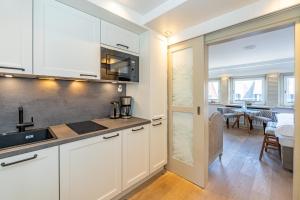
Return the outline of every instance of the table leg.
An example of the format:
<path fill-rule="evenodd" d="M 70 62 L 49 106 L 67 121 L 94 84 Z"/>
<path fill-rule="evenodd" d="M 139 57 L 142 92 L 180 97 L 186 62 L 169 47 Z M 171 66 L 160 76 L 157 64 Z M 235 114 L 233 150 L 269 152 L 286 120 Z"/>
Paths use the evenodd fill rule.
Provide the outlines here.
<path fill-rule="evenodd" d="M 253 122 L 252 124 L 253 121 L 251 117 L 249 115 L 248 117 L 249 124 L 250 130 L 250 131 L 253 130 Z"/>

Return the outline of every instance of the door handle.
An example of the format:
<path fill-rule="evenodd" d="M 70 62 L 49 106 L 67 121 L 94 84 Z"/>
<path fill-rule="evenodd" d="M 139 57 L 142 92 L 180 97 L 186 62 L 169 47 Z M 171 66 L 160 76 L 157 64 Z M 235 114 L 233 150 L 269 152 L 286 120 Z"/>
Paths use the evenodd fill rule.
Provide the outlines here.
<path fill-rule="evenodd" d="M 135 132 L 138 131 L 143 130 L 145 128 L 143 127 L 142 127 L 138 129 L 133 129 L 131 130 Z"/>
<path fill-rule="evenodd" d="M 9 69 L 14 70 L 25 71 L 25 68 L 15 67 L 4 66 L 0 66 L 1 69 Z"/>
<path fill-rule="evenodd" d="M 117 135 L 114 135 L 106 137 L 104 135 L 103 139 L 110 139 L 116 137 L 120 136 L 118 135 L 120 134 L 115 134 Z"/>
<path fill-rule="evenodd" d="M 200 115 L 201 111 L 201 109 L 199 105 L 197 108 L 197 114 Z"/>
<path fill-rule="evenodd" d="M 37 158 L 39 156 L 36 154 L 34 154 L 34 156 L 20 160 L 8 163 L 3 162 L 2 164 L 1 162 L 1 166 L 4 167 L 5 167 L 17 164 L 28 161 L 32 160 Z"/>

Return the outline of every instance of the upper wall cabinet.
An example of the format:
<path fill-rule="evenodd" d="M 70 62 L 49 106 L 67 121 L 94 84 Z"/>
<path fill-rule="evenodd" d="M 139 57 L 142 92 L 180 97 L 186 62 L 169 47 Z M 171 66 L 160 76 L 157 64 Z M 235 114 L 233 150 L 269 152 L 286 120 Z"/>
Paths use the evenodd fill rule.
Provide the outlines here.
<path fill-rule="evenodd" d="M 40 75 L 66 77 L 96 79 L 100 79 L 100 21 L 98 18 L 94 17 L 68 6 L 54 0 L 34 0 L 34 74 Z"/>
<path fill-rule="evenodd" d="M 101 21 L 101 43 L 105 45 L 132 52 L 138 54 L 139 52 L 139 35 L 138 35 L 127 30 L 121 28 L 117 26 L 104 21 Z"/>
<path fill-rule="evenodd" d="M 9 73 L 28 74 L 32 74 L 32 0 L 0 0 L 0 25 L 1 29 L 0 34 L 0 72 Z"/>

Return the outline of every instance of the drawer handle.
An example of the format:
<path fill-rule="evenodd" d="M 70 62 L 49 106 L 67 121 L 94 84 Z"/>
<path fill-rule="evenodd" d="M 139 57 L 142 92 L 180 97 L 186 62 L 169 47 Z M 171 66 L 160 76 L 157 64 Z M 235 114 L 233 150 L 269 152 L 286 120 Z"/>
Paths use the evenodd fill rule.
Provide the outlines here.
<path fill-rule="evenodd" d="M 135 132 L 138 131 L 143 130 L 145 128 L 143 127 L 142 127 L 138 129 L 133 129 L 131 130 Z"/>
<path fill-rule="evenodd" d="M 29 158 L 27 158 L 20 160 L 9 163 L 4 163 L 6 162 L 1 163 L 1 166 L 4 167 L 5 167 L 17 164 L 28 161 L 32 160 L 37 158 L 39 156 L 37 154 L 33 154 L 35 155 Z"/>
<path fill-rule="evenodd" d="M 160 118 L 155 118 L 151 120 L 153 121 L 157 121 L 162 120 L 162 117 L 158 117 Z"/>
<path fill-rule="evenodd" d="M 157 126 L 162 125 L 162 122 L 160 122 L 156 124 L 152 124 L 152 126 Z"/>
<path fill-rule="evenodd" d="M 103 139 L 110 139 L 116 137 L 120 136 L 118 135 L 120 134 L 115 134 L 117 135 L 114 135 L 106 137 L 104 135 Z"/>
<path fill-rule="evenodd" d="M 121 44 L 117 43 L 119 44 L 116 44 L 117 46 L 127 48 L 125 49 L 129 49 L 129 46 L 128 46 Z"/>
<path fill-rule="evenodd" d="M 97 78 L 97 75 L 87 74 L 80 74 L 80 76 L 94 77 Z"/>
<path fill-rule="evenodd" d="M 21 71 L 25 71 L 25 69 L 24 68 L 16 67 L 0 66 L 0 68 L 5 69 L 17 70 Z"/>

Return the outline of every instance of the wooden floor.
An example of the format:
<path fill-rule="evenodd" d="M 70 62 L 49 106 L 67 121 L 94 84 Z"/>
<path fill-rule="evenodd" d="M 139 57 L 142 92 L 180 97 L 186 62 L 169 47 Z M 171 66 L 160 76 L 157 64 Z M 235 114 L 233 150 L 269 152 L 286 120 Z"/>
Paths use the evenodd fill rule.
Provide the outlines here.
<path fill-rule="evenodd" d="M 277 152 L 266 153 L 261 162 L 258 160 L 262 139 L 262 135 L 258 133 L 250 135 L 245 130 L 237 129 L 228 129 L 224 134 L 224 153 L 221 163 L 218 159 L 210 166 L 209 173 L 209 182 L 207 187 L 204 191 L 191 183 L 170 172 L 166 173 L 139 190 L 128 199 L 131 200 L 217 200 L 292 200 L 292 174 L 281 167 Z"/>

